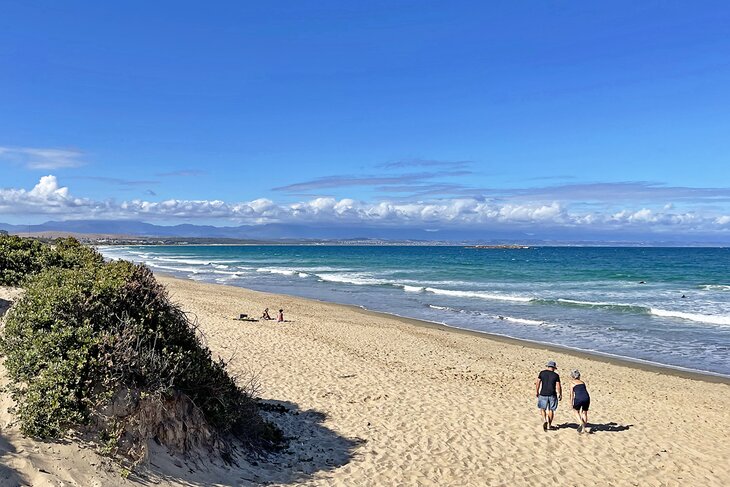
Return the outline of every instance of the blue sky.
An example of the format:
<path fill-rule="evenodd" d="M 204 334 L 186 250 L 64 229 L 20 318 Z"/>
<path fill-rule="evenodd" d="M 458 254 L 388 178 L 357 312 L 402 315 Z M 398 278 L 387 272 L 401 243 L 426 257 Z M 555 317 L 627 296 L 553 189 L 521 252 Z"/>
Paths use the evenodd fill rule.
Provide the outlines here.
<path fill-rule="evenodd" d="M 427 228 L 535 226 L 615 230 L 643 228 L 649 233 L 682 233 L 730 238 L 730 5 L 725 2 L 420 2 L 43 2 L 3 1 L 0 26 L 0 221 L 18 224 L 77 218 L 127 218 L 167 224 L 180 222 L 230 224 L 303 221 L 329 224 L 403 225 Z"/>

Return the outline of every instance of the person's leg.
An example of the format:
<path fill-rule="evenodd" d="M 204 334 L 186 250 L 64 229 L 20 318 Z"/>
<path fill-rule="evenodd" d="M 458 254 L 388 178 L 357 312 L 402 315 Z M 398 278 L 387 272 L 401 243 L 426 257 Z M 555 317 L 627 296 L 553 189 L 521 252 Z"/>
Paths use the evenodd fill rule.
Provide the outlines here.
<path fill-rule="evenodd" d="M 543 427 L 543 431 L 547 431 L 548 424 L 546 414 L 547 414 L 546 410 L 548 407 L 546 400 L 546 398 L 542 396 L 538 396 L 537 406 L 540 411 Z"/>
<path fill-rule="evenodd" d="M 552 425 L 554 417 L 555 411 L 558 407 L 558 403 L 557 396 L 553 396 L 548 399 L 548 428 L 552 429 Z"/>
<path fill-rule="evenodd" d="M 581 427 L 583 423 L 583 422 L 580 410 L 578 409 L 573 409 L 575 415 L 577 419 L 578 425 L 578 430 L 580 433 L 582 429 Z"/>

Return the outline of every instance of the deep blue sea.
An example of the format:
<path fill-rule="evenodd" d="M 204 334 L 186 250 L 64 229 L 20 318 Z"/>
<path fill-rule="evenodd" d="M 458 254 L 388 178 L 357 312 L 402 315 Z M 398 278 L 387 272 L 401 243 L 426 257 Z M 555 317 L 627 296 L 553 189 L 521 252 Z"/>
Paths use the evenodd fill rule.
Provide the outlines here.
<path fill-rule="evenodd" d="M 129 246 L 99 248 L 107 258 L 122 258 L 146 264 L 154 270 L 188 278 L 353 305 L 447 325 L 703 371 L 730 375 L 730 248 L 664 248 L 538 247 L 526 249 L 473 249 L 461 247 L 427 246 Z"/>

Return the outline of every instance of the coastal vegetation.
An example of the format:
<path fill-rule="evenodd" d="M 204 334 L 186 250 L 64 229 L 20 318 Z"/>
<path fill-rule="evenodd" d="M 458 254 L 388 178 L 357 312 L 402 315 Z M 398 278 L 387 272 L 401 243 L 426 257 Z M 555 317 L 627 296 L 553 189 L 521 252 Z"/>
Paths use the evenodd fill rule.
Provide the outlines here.
<path fill-rule="evenodd" d="M 244 388 L 228 373 L 225 361 L 213 357 L 193 319 L 171 301 L 164 287 L 158 283 L 149 268 L 124 261 L 105 262 L 98 252 L 71 239 L 60 240 L 51 245 L 16 237 L 0 236 L 0 284 L 24 286 L 24 293 L 8 312 L 0 340 L 0 348 L 10 381 L 7 389 L 15 401 L 14 413 L 24 434 L 43 439 L 57 439 L 70 436 L 95 443 L 103 453 L 136 461 L 146 458 L 151 441 L 165 446 L 173 453 L 186 454 L 203 449 L 230 459 L 236 444 L 258 450 L 275 446 L 282 438 L 275 427 L 261 418 L 254 395 L 255 385 L 249 380 Z"/>
<path fill-rule="evenodd" d="M 103 264 L 103 257 L 97 252 L 91 248 L 80 244 L 76 239 L 70 238 L 58 239 L 51 245 L 45 244 L 37 240 L 33 239 L 7 235 L 0 235 L 0 285 L 13 286 L 21 284 L 25 279 L 30 278 L 45 269 L 54 268 L 75 269 L 90 266 L 98 266 Z"/>

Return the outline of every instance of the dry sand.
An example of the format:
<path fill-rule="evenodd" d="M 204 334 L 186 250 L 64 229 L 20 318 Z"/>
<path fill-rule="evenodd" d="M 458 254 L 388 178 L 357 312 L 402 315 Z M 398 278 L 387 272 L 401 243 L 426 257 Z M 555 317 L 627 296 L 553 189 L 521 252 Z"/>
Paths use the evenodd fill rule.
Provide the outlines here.
<path fill-rule="evenodd" d="M 0 419 L 0 477 L 2 485 L 213 485 L 309 485 L 376 486 L 409 485 L 457 486 L 582 485 L 693 486 L 730 485 L 730 415 L 724 407 L 730 393 L 728 381 L 681 373 L 510 340 L 501 340 L 422 324 L 354 308 L 160 276 L 175 301 L 197 317 L 213 352 L 230 360 L 231 372 L 258 375 L 261 397 L 269 404 L 282 404 L 286 409 L 266 413 L 291 439 L 289 449 L 264 461 L 243 462 L 236 469 L 208 464 L 194 469 L 160 453 L 152 456 L 149 479 L 122 479 L 115 468 L 76 444 L 44 444 L 21 438 L 5 414 Z M 571 368 L 580 368 L 591 394 L 591 434 L 577 434 L 576 422 L 565 401 L 557 411 L 558 430 L 543 433 L 534 398 L 534 379 L 547 359 L 556 359 L 565 384 Z M 236 321 L 239 312 L 258 316 L 264 307 L 285 310 L 286 323 Z"/>

